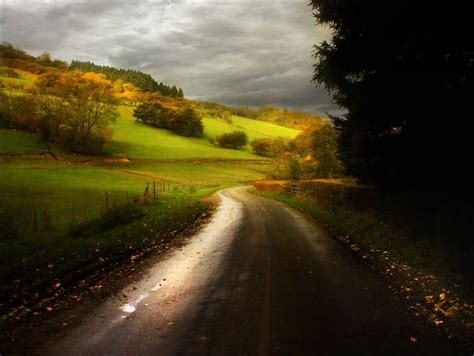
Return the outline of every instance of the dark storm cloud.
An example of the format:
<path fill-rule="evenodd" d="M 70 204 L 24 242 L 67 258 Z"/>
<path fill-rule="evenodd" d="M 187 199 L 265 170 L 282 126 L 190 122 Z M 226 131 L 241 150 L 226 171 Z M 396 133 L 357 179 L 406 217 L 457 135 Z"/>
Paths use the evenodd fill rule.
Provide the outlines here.
<path fill-rule="evenodd" d="M 2 4 L 2 39 L 33 53 L 51 52 L 55 58 L 91 60 L 97 63 L 143 70 L 152 74 L 160 81 L 174 83 L 184 89 L 186 96 L 198 99 L 216 101 L 232 105 L 246 105 L 250 106 L 273 105 L 320 113 L 337 110 L 323 89 L 314 87 L 311 81 L 313 60 L 311 56 L 312 45 L 328 37 L 328 32 L 315 26 L 310 10 L 305 1 L 287 1 L 283 2 L 267 1 L 202 1 L 142 1 L 138 2 L 120 1 L 36 1 L 4 0 Z"/>

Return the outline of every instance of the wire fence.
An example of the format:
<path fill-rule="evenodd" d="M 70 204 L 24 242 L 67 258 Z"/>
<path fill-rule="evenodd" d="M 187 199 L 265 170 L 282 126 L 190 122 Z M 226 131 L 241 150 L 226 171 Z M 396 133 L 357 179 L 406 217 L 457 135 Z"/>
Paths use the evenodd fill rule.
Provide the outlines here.
<path fill-rule="evenodd" d="M 0 226 L 14 226 L 20 235 L 65 229 L 72 225 L 92 220 L 100 217 L 110 210 L 128 203 L 160 203 L 160 196 L 172 193 L 192 194 L 209 185 L 197 184 L 185 184 L 162 181 L 146 181 L 140 190 L 137 186 L 134 191 L 120 191 L 114 190 L 102 192 L 93 192 L 87 191 L 71 193 L 47 192 L 37 192 L 28 187 L 11 192 L 0 191 Z"/>

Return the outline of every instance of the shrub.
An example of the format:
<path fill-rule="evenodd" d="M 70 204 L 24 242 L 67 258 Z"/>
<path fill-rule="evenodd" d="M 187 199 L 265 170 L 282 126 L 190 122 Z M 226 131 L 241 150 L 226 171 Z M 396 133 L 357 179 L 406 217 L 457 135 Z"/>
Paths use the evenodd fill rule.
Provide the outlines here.
<path fill-rule="evenodd" d="M 189 137 L 202 137 L 204 127 L 201 119 L 194 110 L 189 108 L 182 111 L 178 111 L 166 108 L 157 103 L 145 103 L 139 105 L 134 111 L 134 117 L 140 122 L 153 127 L 168 129 L 178 135 Z"/>
<path fill-rule="evenodd" d="M 255 154 L 266 157 L 270 157 L 272 156 L 271 147 L 272 149 L 273 140 L 268 138 L 261 138 L 263 139 L 258 139 L 254 140 L 250 143 Z"/>
<path fill-rule="evenodd" d="M 175 133 L 182 136 L 191 137 L 202 137 L 204 128 L 201 118 L 197 114 L 193 109 L 188 108 L 183 111 L 177 115 L 169 121 L 169 129 Z"/>
<path fill-rule="evenodd" d="M 226 110 L 226 111 L 223 112 L 222 115 L 221 114 L 223 120 L 228 123 L 232 123 L 233 122 L 232 118 L 232 114 L 231 112 Z"/>
<path fill-rule="evenodd" d="M 244 146 L 248 143 L 248 138 L 245 132 L 241 131 L 235 131 L 233 132 L 224 134 L 217 137 L 216 138 L 218 145 L 225 148 L 238 149 Z"/>
<path fill-rule="evenodd" d="M 298 160 L 294 159 L 293 158 L 290 162 L 290 170 L 289 175 L 291 179 L 297 180 L 301 177 L 302 173 L 302 169 L 300 164 Z"/>
<path fill-rule="evenodd" d="M 137 121 L 154 127 L 161 128 L 168 128 L 168 115 L 167 111 L 164 107 L 157 103 L 142 103 L 135 109 L 133 114 Z"/>
<path fill-rule="evenodd" d="M 39 121 L 39 117 L 37 114 L 37 109 L 36 104 L 32 97 L 29 95 L 16 96 L 10 92 L 6 92 L 0 91 L 0 127 L 14 129 L 33 131 L 37 130 Z"/>

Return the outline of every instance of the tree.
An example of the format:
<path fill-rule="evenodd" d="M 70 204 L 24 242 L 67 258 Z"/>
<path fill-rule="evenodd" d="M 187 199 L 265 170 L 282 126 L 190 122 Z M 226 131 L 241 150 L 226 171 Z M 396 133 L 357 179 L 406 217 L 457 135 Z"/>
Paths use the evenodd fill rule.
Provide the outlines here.
<path fill-rule="evenodd" d="M 39 118 L 36 112 L 36 106 L 34 101 L 31 96 L 26 94 L 21 96 L 13 94 L 12 91 L 0 90 L 0 127 L 12 129 L 18 129 L 30 131 L 35 131 L 37 128 Z"/>
<path fill-rule="evenodd" d="M 198 115 L 193 109 L 189 108 L 183 111 L 169 120 L 168 128 L 175 133 L 182 136 L 193 137 L 202 137 L 204 128 L 201 118 Z"/>
<path fill-rule="evenodd" d="M 467 178 L 466 165 L 457 162 L 469 160 L 471 99 L 474 88 L 474 44 L 471 33 L 471 13 L 467 3 L 438 6 L 431 2 L 406 0 L 387 2 L 372 0 L 356 1 L 313 0 L 312 4 L 317 21 L 331 29 L 333 39 L 318 44 L 315 48 L 316 61 L 313 81 L 324 86 L 332 93 L 335 103 L 348 110 L 346 115 L 332 118 L 340 134 L 338 141 L 338 150 L 347 172 L 364 182 L 387 188 L 422 188 L 430 184 L 448 187 L 461 176 Z M 448 124 L 447 119 L 456 121 Z"/>
<path fill-rule="evenodd" d="M 133 114 L 137 121 L 157 128 L 168 128 L 169 124 L 169 116 L 166 112 L 166 109 L 161 105 L 157 103 L 142 103 L 135 109 Z"/>
<path fill-rule="evenodd" d="M 45 52 L 43 53 L 37 57 L 37 59 L 38 63 L 39 63 L 46 66 L 51 66 L 53 63 L 53 61 L 51 57 L 50 53 Z"/>
<path fill-rule="evenodd" d="M 38 109 L 43 118 L 39 125 L 43 140 L 59 143 L 65 148 L 74 152 L 90 153 L 99 152 L 110 139 L 111 131 L 108 127 L 109 123 L 115 120 L 117 113 L 115 105 L 116 104 L 112 84 L 104 75 L 93 73 L 82 73 L 75 71 L 66 73 L 56 72 L 45 73 L 39 77 L 33 92 L 38 105 Z"/>
<path fill-rule="evenodd" d="M 287 147 L 283 139 L 278 138 L 274 139 L 270 138 L 262 138 L 260 139 L 256 139 L 251 142 L 252 149 L 255 154 L 266 157 L 274 157 L 278 156 L 281 152 L 286 150 Z"/>
<path fill-rule="evenodd" d="M 235 132 L 226 133 L 222 135 L 216 137 L 216 141 L 218 145 L 225 148 L 238 149 L 248 144 L 248 138 L 245 132 L 241 131 L 233 131 Z"/>
<path fill-rule="evenodd" d="M 303 172 L 300 164 L 298 160 L 293 158 L 292 160 L 291 158 L 289 169 L 289 175 L 292 180 L 299 180 Z"/>
<path fill-rule="evenodd" d="M 222 113 L 222 118 L 225 122 L 230 123 L 232 123 L 232 115 L 230 111 L 226 110 Z"/>
<path fill-rule="evenodd" d="M 320 129 L 315 131 L 312 136 L 313 142 L 312 153 L 313 157 L 317 162 L 317 166 L 316 173 L 319 178 L 332 178 L 340 175 L 342 170 L 342 166 L 336 155 L 337 149 L 337 133 L 334 127 L 330 125 L 325 125 Z"/>

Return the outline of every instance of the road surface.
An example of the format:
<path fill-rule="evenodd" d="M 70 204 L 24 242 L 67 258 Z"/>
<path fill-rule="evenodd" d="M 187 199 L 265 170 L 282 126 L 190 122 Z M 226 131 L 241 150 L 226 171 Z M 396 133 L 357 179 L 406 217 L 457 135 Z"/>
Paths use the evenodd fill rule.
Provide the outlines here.
<path fill-rule="evenodd" d="M 378 276 L 356 260 L 340 244 L 329 237 L 322 228 L 296 211 L 280 203 L 247 193 L 248 186 L 220 191 L 220 205 L 209 224 L 181 249 L 174 251 L 149 269 L 141 280 L 132 283 L 116 296 L 112 296 L 94 310 L 90 311 L 82 324 L 55 337 L 38 350 L 40 354 L 57 355 L 289 355 L 448 355 L 455 353 L 450 345 L 408 314 L 405 308 L 389 295 Z M 418 342 L 411 342 L 410 337 L 416 337 Z"/>

